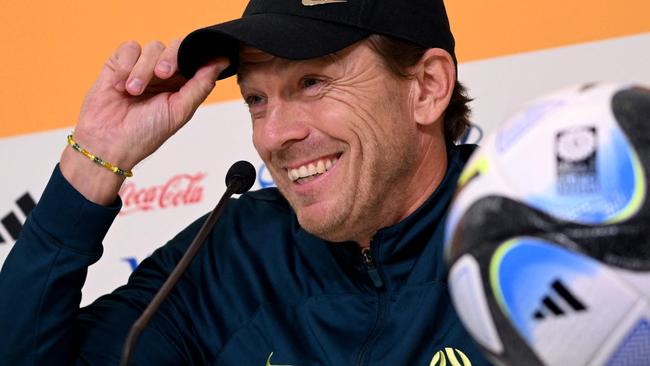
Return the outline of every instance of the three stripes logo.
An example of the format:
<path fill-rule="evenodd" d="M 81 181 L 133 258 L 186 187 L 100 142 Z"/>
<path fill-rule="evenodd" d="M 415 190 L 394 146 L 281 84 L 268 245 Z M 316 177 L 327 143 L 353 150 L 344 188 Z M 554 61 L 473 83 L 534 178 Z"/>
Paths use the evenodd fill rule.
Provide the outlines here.
<path fill-rule="evenodd" d="M 533 318 L 538 321 L 544 320 L 549 317 L 563 316 L 570 312 L 581 312 L 587 309 L 583 303 L 563 285 L 561 281 L 555 280 L 551 286 L 551 293 L 543 297 L 540 307 L 533 314 Z"/>
<path fill-rule="evenodd" d="M 472 366 L 471 362 L 467 356 L 461 351 L 457 349 L 449 347 L 445 347 L 444 350 L 438 350 L 433 357 L 429 366 Z"/>
<path fill-rule="evenodd" d="M 17 212 L 11 211 L 0 219 L 1 226 L 6 230 L 6 234 L 3 234 L 0 230 L 0 244 L 5 244 L 11 240 L 16 241 L 23 225 L 21 220 L 17 214 Z M 36 203 L 31 195 L 27 192 L 18 198 L 15 202 L 23 216 L 25 219 L 36 205 Z M 9 237 L 5 237 L 7 233 Z"/>

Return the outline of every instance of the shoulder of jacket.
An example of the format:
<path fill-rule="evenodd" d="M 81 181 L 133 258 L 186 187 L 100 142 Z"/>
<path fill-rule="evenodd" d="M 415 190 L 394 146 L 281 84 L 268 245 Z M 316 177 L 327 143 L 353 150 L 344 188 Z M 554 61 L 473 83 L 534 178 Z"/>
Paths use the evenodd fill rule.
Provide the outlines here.
<path fill-rule="evenodd" d="M 293 215 L 293 210 L 287 201 L 277 188 L 265 188 L 254 191 L 250 191 L 241 195 L 237 198 L 232 199 L 227 210 L 232 214 L 236 216 L 246 217 L 248 219 L 259 219 L 263 218 L 267 221 L 274 216 L 285 218 Z"/>
<path fill-rule="evenodd" d="M 273 187 L 270 187 L 244 193 L 239 197 L 245 199 L 250 199 L 256 201 L 266 201 L 272 203 L 276 203 L 282 205 L 288 205 L 287 201 L 277 188 Z"/>

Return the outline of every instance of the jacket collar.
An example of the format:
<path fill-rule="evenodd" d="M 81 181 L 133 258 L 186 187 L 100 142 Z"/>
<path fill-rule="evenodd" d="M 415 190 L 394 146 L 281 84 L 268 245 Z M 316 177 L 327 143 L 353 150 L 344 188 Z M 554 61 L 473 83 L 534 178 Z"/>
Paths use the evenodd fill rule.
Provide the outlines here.
<path fill-rule="evenodd" d="M 476 147 L 475 145 L 448 145 L 448 166 L 444 179 L 428 199 L 416 210 L 410 215 L 395 225 L 378 230 L 371 243 L 371 250 L 384 284 L 389 291 L 395 291 L 405 285 L 417 285 L 424 282 L 437 281 L 446 282 L 446 270 L 443 257 L 444 221 L 448 208 L 456 187 L 456 182 L 467 160 Z M 361 251 L 357 243 L 328 243 L 334 255 L 339 257 L 362 273 L 368 272 L 361 260 Z"/>

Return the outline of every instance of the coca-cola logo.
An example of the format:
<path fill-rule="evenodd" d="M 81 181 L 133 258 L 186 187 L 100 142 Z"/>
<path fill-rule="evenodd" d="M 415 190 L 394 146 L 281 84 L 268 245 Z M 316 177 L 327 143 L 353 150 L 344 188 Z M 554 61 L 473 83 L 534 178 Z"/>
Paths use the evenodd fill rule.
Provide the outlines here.
<path fill-rule="evenodd" d="M 201 172 L 191 174 L 179 174 L 172 177 L 166 182 L 160 185 L 156 185 L 147 187 L 140 187 L 134 182 L 127 182 L 121 189 L 119 194 L 123 202 L 123 207 L 119 215 L 126 215 L 141 211 L 149 211 L 159 209 L 167 209 L 175 207 L 201 203 L 203 199 L 204 188 L 201 183 L 207 174 Z"/>

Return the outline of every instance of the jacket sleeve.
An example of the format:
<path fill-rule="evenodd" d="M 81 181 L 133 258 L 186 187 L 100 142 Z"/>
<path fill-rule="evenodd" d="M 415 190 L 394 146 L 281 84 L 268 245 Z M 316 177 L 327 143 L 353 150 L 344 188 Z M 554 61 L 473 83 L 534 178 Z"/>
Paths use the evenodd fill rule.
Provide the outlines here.
<path fill-rule="evenodd" d="M 101 257 L 103 239 L 120 209 L 120 201 L 109 207 L 100 206 L 86 200 L 65 180 L 57 166 L 38 204 L 27 219 L 20 236 L 6 260 L 0 273 L 0 365 L 26 365 L 117 364 L 123 343 L 131 325 L 155 293 L 181 253 L 171 253 L 166 263 L 150 263 L 131 278 L 132 283 L 118 290 L 113 294 L 102 297 L 86 308 L 80 309 L 81 291 L 87 275 L 87 268 Z M 178 364 L 183 363 L 183 342 L 176 339 L 184 334 L 174 326 L 169 326 L 164 318 L 173 318 L 174 307 L 167 307 L 167 314 L 156 320 L 142 335 L 135 360 L 139 364 Z M 154 359 L 166 360 L 158 363 Z"/>

